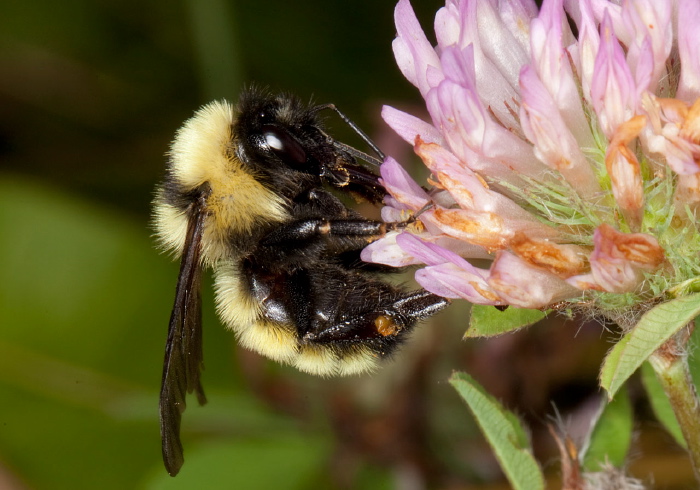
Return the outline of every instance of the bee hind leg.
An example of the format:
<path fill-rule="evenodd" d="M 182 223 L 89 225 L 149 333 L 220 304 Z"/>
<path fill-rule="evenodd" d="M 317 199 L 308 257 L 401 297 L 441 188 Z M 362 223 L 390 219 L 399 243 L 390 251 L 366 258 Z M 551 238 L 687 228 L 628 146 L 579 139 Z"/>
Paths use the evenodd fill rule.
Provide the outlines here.
<path fill-rule="evenodd" d="M 369 347 L 381 357 L 389 355 L 402 341 L 418 321 L 429 317 L 443 309 L 449 304 L 449 300 L 445 299 L 423 290 L 397 295 L 390 299 L 377 295 L 372 302 L 365 303 L 362 308 L 336 319 L 334 323 L 327 323 L 321 328 L 306 332 L 301 340 L 305 343 L 320 344 L 362 344 Z"/>

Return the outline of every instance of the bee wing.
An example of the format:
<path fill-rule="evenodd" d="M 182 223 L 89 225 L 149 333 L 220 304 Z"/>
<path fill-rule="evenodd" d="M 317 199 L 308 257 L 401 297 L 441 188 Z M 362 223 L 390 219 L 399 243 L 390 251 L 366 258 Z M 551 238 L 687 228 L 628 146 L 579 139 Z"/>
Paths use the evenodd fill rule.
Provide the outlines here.
<path fill-rule="evenodd" d="M 206 212 L 202 200 L 198 200 L 189 210 L 189 219 L 185 243 L 182 255 L 174 305 L 170 319 L 166 346 L 160 397 L 160 421 L 163 457 L 166 469 L 171 476 L 175 476 L 184 462 L 180 433 L 181 414 L 186 408 L 185 398 L 187 393 L 196 392 L 199 403 L 204 404 L 206 400 L 200 381 L 200 375 L 203 363 L 202 342 L 202 328 L 200 288 L 202 267 L 200 263 L 201 243 Z"/>

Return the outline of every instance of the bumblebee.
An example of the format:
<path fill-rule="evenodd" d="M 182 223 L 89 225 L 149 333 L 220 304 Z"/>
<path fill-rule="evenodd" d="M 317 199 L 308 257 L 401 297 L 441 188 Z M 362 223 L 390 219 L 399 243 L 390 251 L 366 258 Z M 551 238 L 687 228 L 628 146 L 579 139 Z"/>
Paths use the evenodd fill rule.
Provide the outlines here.
<path fill-rule="evenodd" d="M 154 220 L 159 245 L 181 259 L 173 310 L 170 318 L 160 396 L 160 418 L 163 458 L 169 475 L 177 474 L 184 460 L 179 434 L 186 393 L 195 393 L 201 405 L 206 401 L 199 377 L 203 364 L 200 287 L 203 268 L 213 269 L 217 311 L 224 324 L 234 332 L 242 345 L 270 358 L 316 375 L 347 375 L 371 370 L 379 359 L 387 357 L 403 341 L 416 322 L 445 308 L 447 300 L 422 290 L 407 292 L 375 277 L 382 267 L 361 262 L 359 253 L 369 243 L 406 224 L 370 220 L 345 206 L 333 190 L 378 204 L 386 194 L 377 174 L 357 160 L 377 164 L 379 160 L 333 139 L 324 130 L 318 112 L 332 109 L 384 158 L 363 132 L 332 105 L 307 106 L 291 95 L 273 95 L 257 88 L 244 91 L 236 108 L 226 102 L 214 102 L 201 108 L 177 133 L 171 147 L 165 180 L 155 193 Z"/>

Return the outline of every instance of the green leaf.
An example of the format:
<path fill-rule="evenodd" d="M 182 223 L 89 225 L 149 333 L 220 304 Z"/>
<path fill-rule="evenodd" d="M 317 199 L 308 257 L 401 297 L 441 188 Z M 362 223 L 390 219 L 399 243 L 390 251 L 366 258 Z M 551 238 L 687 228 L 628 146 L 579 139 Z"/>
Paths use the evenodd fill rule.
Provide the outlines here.
<path fill-rule="evenodd" d="M 544 489 L 544 478 L 540 468 L 532 454 L 532 450 L 525 432 L 516 416 L 503 408 L 501 404 L 479 386 L 472 377 L 465 373 L 456 373 L 450 378 L 450 382 L 467 404 L 474 416 L 476 421 L 492 448 L 506 476 L 513 488 L 531 490 Z"/>
<path fill-rule="evenodd" d="M 607 462 L 618 468 L 624 465 L 631 441 L 633 428 L 633 413 L 627 390 L 623 388 L 612 401 L 602 400 L 601 410 L 590 435 L 589 441 L 584 455 L 583 464 L 585 471 L 596 472 L 601 470 L 601 465 Z"/>
<path fill-rule="evenodd" d="M 687 446 L 680 427 L 671 405 L 651 365 L 646 361 L 642 366 L 641 372 L 643 384 L 647 393 L 648 398 L 653 411 L 657 418 L 680 446 L 685 448 Z"/>
<path fill-rule="evenodd" d="M 700 293 L 676 299 L 658 305 L 644 314 L 637 325 L 620 340 L 609 352 L 603 364 L 600 377 L 602 387 L 607 390 L 608 395 L 611 399 L 625 381 L 636 371 L 647 358 L 667 340 L 696 317 L 700 312 Z"/>
<path fill-rule="evenodd" d="M 496 336 L 531 325 L 539 321 L 545 317 L 546 313 L 539 310 L 527 309 L 510 307 L 502 311 L 492 306 L 476 305 L 472 305 L 469 328 L 465 334 L 465 338 L 483 337 Z"/>

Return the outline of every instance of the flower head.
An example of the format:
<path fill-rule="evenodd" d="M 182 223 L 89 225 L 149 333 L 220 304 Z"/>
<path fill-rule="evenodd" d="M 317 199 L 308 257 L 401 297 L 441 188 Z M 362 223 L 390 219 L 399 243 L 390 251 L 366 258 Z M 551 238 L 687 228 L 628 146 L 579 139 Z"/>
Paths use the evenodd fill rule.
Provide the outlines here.
<path fill-rule="evenodd" d="M 382 177 L 389 193 L 383 215 L 386 221 L 400 221 L 415 213 L 420 223 L 375 242 L 363 251 L 364 260 L 397 266 L 421 264 L 415 278 L 427 290 L 446 297 L 463 298 L 477 304 L 542 308 L 560 301 L 586 301 L 603 311 L 653 299 L 672 287 L 682 288 L 700 274 L 700 245 L 695 213 L 700 205 L 700 9 L 697 0 L 621 0 L 544 0 L 539 10 L 532 0 L 449 0 L 435 17 L 436 46 L 431 45 L 421 28 L 408 0 L 400 0 L 395 11 L 397 37 L 392 45 L 399 68 L 424 97 L 430 122 L 387 106 L 382 117 L 415 151 L 431 172 L 430 191 L 415 183 L 392 157 L 383 164 Z M 475 267 L 471 259 L 491 260 L 489 268 Z"/>

